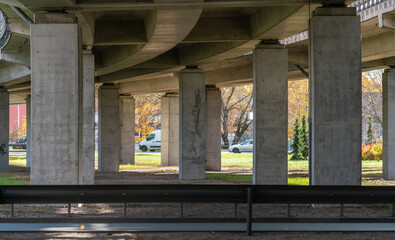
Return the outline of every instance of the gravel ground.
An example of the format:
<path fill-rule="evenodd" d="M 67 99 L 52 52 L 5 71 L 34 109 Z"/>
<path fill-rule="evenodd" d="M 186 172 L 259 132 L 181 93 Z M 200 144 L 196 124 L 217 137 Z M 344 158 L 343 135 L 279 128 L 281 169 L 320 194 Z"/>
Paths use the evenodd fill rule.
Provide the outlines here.
<path fill-rule="evenodd" d="M 395 233 L 387 232 L 333 232 L 329 233 L 325 232 L 277 232 L 255 233 L 251 236 L 246 236 L 245 233 L 219 232 L 181 232 L 141 233 L 64 233 L 60 232 L 54 233 L 44 233 L 29 232 L 25 233 L 11 232 L 0 233 L 0 239 L 11 239 L 16 240 L 35 239 L 52 239 L 56 240 L 77 239 L 114 239 L 119 240 L 123 239 L 162 240 L 289 240 L 317 240 L 315 239 L 326 240 L 332 239 L 339 240 L 390 240 L 395 238 Z"/>

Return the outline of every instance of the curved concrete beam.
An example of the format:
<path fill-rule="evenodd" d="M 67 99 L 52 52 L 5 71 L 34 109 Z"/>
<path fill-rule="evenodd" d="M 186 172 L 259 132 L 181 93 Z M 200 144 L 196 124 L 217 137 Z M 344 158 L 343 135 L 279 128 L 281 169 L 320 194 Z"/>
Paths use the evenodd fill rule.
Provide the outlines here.
<path fill-rule="evenodd" d="M 0 86 L 8 85 L 12 81 L 16 81 L 19 79 L 28 77 L 31 73 L 30 68 L 27 67 L 19 64 L 15 64 L 9 63 L 2 61 L 0 61 Z"/>
<path fill-rule="evenodd" d="M 96 71 L 96 76 L 100 76 L 106 74 L 118 71 L 141 63 L 156 57 L 168 51 L 174 47 L 186 37 L 195 25 L 199 18 L 202 11 L 202 9 L 187 9 L 185 10 L 165 10 L 151 11 L 147 16 L 145 22 L 147 39 L 149 40 L 147 44 L 143 45 L 121 46 L 115 47 L 115 53 L 113 50 L 114 47 L 108 48 L 102 56 L 102 67 Z M 120 54 L 124 51 L 127 51 L 127 54 Z"/>
<path fill-rule="evenodd" d="M 77 17 L 80 28 L 81 28 L 82 40 L 83 47 L 86 49 L 91 49 L 93 45 L 94 41 L 95 33 L 95 13 L 92 12 L 88 13 L 79 12 L 75 12 L 75 16 Z"/>
<path fill-rule="evenodd" d="M 292 5 L 285 7 L 269 7 L 261 8 L 254 14 L 250 16 L 250 24 L 252 36 L 253 39 L 274 39 L 279 40 L 300 32 L 307 29 L 307 22 L 309 18 L 309 9 L 312 10 L 319 5 L 310 6 L 306 5 Z"/>

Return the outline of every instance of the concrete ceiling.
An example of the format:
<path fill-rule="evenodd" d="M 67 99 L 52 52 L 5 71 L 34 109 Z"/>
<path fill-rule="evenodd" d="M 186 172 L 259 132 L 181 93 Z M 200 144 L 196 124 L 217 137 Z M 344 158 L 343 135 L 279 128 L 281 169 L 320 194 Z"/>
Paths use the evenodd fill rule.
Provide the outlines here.
<path fill-rule="evenodd" d="M 95 54 L 95 74 L 97 83 L 111 82 L 123 84 L 152 81 L 151 86 L 159 86 L 158 82 L 172 81 L 177 77 L 174 73 L 187 66 L 201 66 L 206 73 L 209 83 L 220 85 L 245 83 L 251 81 L 251 60 L 249 56 L 237 58 L 252 51 L 261 40 L 283 40 L 306 31 L 309 17 L 314 9 L 323 4 L 348 4 L 354 1 L 330 0 L 242 0 L 236 1 L 214 0 L 183 0 L 182 2 L 174 0 L 124 0 L 120 1 L 100 0 L 0 0 L 0 7 L 5 14 L 12 33 L 10 43 L 1 51 L 1 61 L 9 64 L 0 67 L 0 85 L 22 84 L 20 78 L 25 80 L 30 66 L 30 55 L 29 26 L 8 5 L 20 7 L 33 20 L 33 14 L 48 11 L 67 12 L 75 14 L 81 28 L 83 48 L 87 51 Z M 393 44 L 395 37 L 394 31 L 388 28 L 379 28 L 379 15 L 364 19 L 362 23 L 362 33 L 363 61 L 369 63 L 366 67 L 372 68 L 374 64 L 380 65 L 395 55 L 395 48 Z M 293 79 L 303 78 L 303 74 L 293 64 L 298 64 L 304 68 L 308 68 L 307 47 L 307 40 L 302 40 L 287 45 L 289 52 L 289 77 Z M 19 86 L 18 91 L 28 91 L 24 86 Z M 13 71 L 19 71 L 18 74 L 9 74 Z M 175 86 L 168 84 L 169 89 Z"/>

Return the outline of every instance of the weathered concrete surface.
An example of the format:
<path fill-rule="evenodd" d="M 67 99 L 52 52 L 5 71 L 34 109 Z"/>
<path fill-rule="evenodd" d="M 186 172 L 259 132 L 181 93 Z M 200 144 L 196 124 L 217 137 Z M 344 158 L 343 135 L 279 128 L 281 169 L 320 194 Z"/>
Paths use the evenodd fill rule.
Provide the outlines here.
<path fill-rule="evenodd" d="M 31 166 L 31 97 L 30 95 L 25 99 L 26 101 L 26 134 L 27 138 L 26 145 L 26 167 L 30 168 Z"/>
<path fill-rule="evenodd" d="M 309 51 L 310 59 L 310 115 L 312 119 L 311 148 L 310 158 L 311 164 L 311 185 L 361 185 L 361 133 L 362 111 L 361 82 L 361 54 L 360 19 L 355 14 L 355 8 L 320 8 L 313 16 L 310 23 L 310 47 Z"/>
<path fill-rule="evenodd" d="M 286 185 L 288 171 L 287 167 L 288 155 L 287 147 L 288 125 L 288 76 L 287 72 L 288 68 L 287 51 L 283 45 L 258 45 L 254 51 L 253 69 L 254 73 L 253 99 L 254 125 L 253 156 L 253 184 Z"/>
<path fill-rule="evenodd" d="M 383 74 L 383 178 L 387 180 L 395 180 L 395 151 L 394 147 L 395 141 L 395 124 L 393 123 L 395 119 L 395 69 L 393 68 L 389 70 L 387 69 Z"/>
<path fill-rule="evenodd" d="M 83 133 L 82 166 L 82 178 L 80 184 L 94 184 L 95 170 L 95 94 L 94 71 L 94 54 L 84 54 L 83 57 L 83 123 Z"/>
<path fill-rule="evenodd" d="M 120 96 L 120 117 L 121 125 L 120 123 L 121 133 L 121 158 L 120 160 L 121 164 L 135 164 L 135 101 L 134 97 L 130 96 Z"/>
<path fill-rule="evenodd" d="M 179 96 L 173 96 L 169 95 L 161 98 L 161 166 L 179 166 Z"/>
<path fill-rule="evenodd" d="M 6 89 L 0 87 L 0 112 L 2 113 L 0 116 L 0 121 L 2 125 L 1 127 L 0 136 L 0 172 L 7 172 L 9 168 L 9 114 L 9 95 Z"/>
<path fill-rule="evenodd" d="M 179 88 L 180 120 L 180 136 L 179 140 L 180 144 L 179 148 L 180 154 L 180 167 L 179 176 L 180 180 L 187 179 L 205 179 L 206 153 L 206 105 L 205 82 L 204 74 L 199 69 L 186 69 L 181 71 L 179 77 Z"/>
<path fill-rule="evenodd" d="M 207 160 L 206 165 L 206 170 L 221 171 L 221 92 L 219 88 L 210 88 L 206 88 L 206 98 L 207 118 L 206 141 L 206 146 L 207 150 L 206 155 Z"/>
<path fill-rule="evenodd" d="M 99 90 L 99 105 L 98 103 L 99 111 L 99 130 L 98 135 L 99 161 L 98 165 L 99 171 L 104 172 L 115 172 L 119 171 L 120 158 L 121 138 L 120 134 L 119 107 L 119 91 L 118 87 L 114 86 L 101 86 Z"/>
<path fill-rule="evenodd" d="M 31 184 L 36 185 L 48 184 L 57 185 L 78 184 L 79 176 L 80 141 L 79 111 L 80 99 L 80 72 L 81 64 L 80 60 L 79 32 L 77 24 L 49 24 L 31 24 L 31 31 L 31 88 L 32 119 L 31 126 L 32 139 L 31 144 Z"/>

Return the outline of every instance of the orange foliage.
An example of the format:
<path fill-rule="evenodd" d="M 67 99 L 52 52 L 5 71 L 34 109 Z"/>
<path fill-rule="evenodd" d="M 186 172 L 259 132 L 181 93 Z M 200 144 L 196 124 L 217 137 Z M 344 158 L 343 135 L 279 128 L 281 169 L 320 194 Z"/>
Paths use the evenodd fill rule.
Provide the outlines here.
<path fill-rule="evenodd" d="M 293 126 L 296 117 L 301 118 L 303 115 L 308 116 L 309 104 L 309 90 L 308 79 L 292 81 L 288 81 L 288 137 L 293 136 L 294 132 L 293 131 Z"/>
<path fill-rule="evenodd" d="M 143 140 L 147 135 L 158 127 L 160 123 L 156 121 L 156 117 L 160 114 L 160 95 L 155 95 L 143 96 L 135 96 L 136 102 L 136 120 L 135 129 L 136 133 L 140 133 L 141 138 L 136 138 L 135 141 L 137 142 Z"/>

